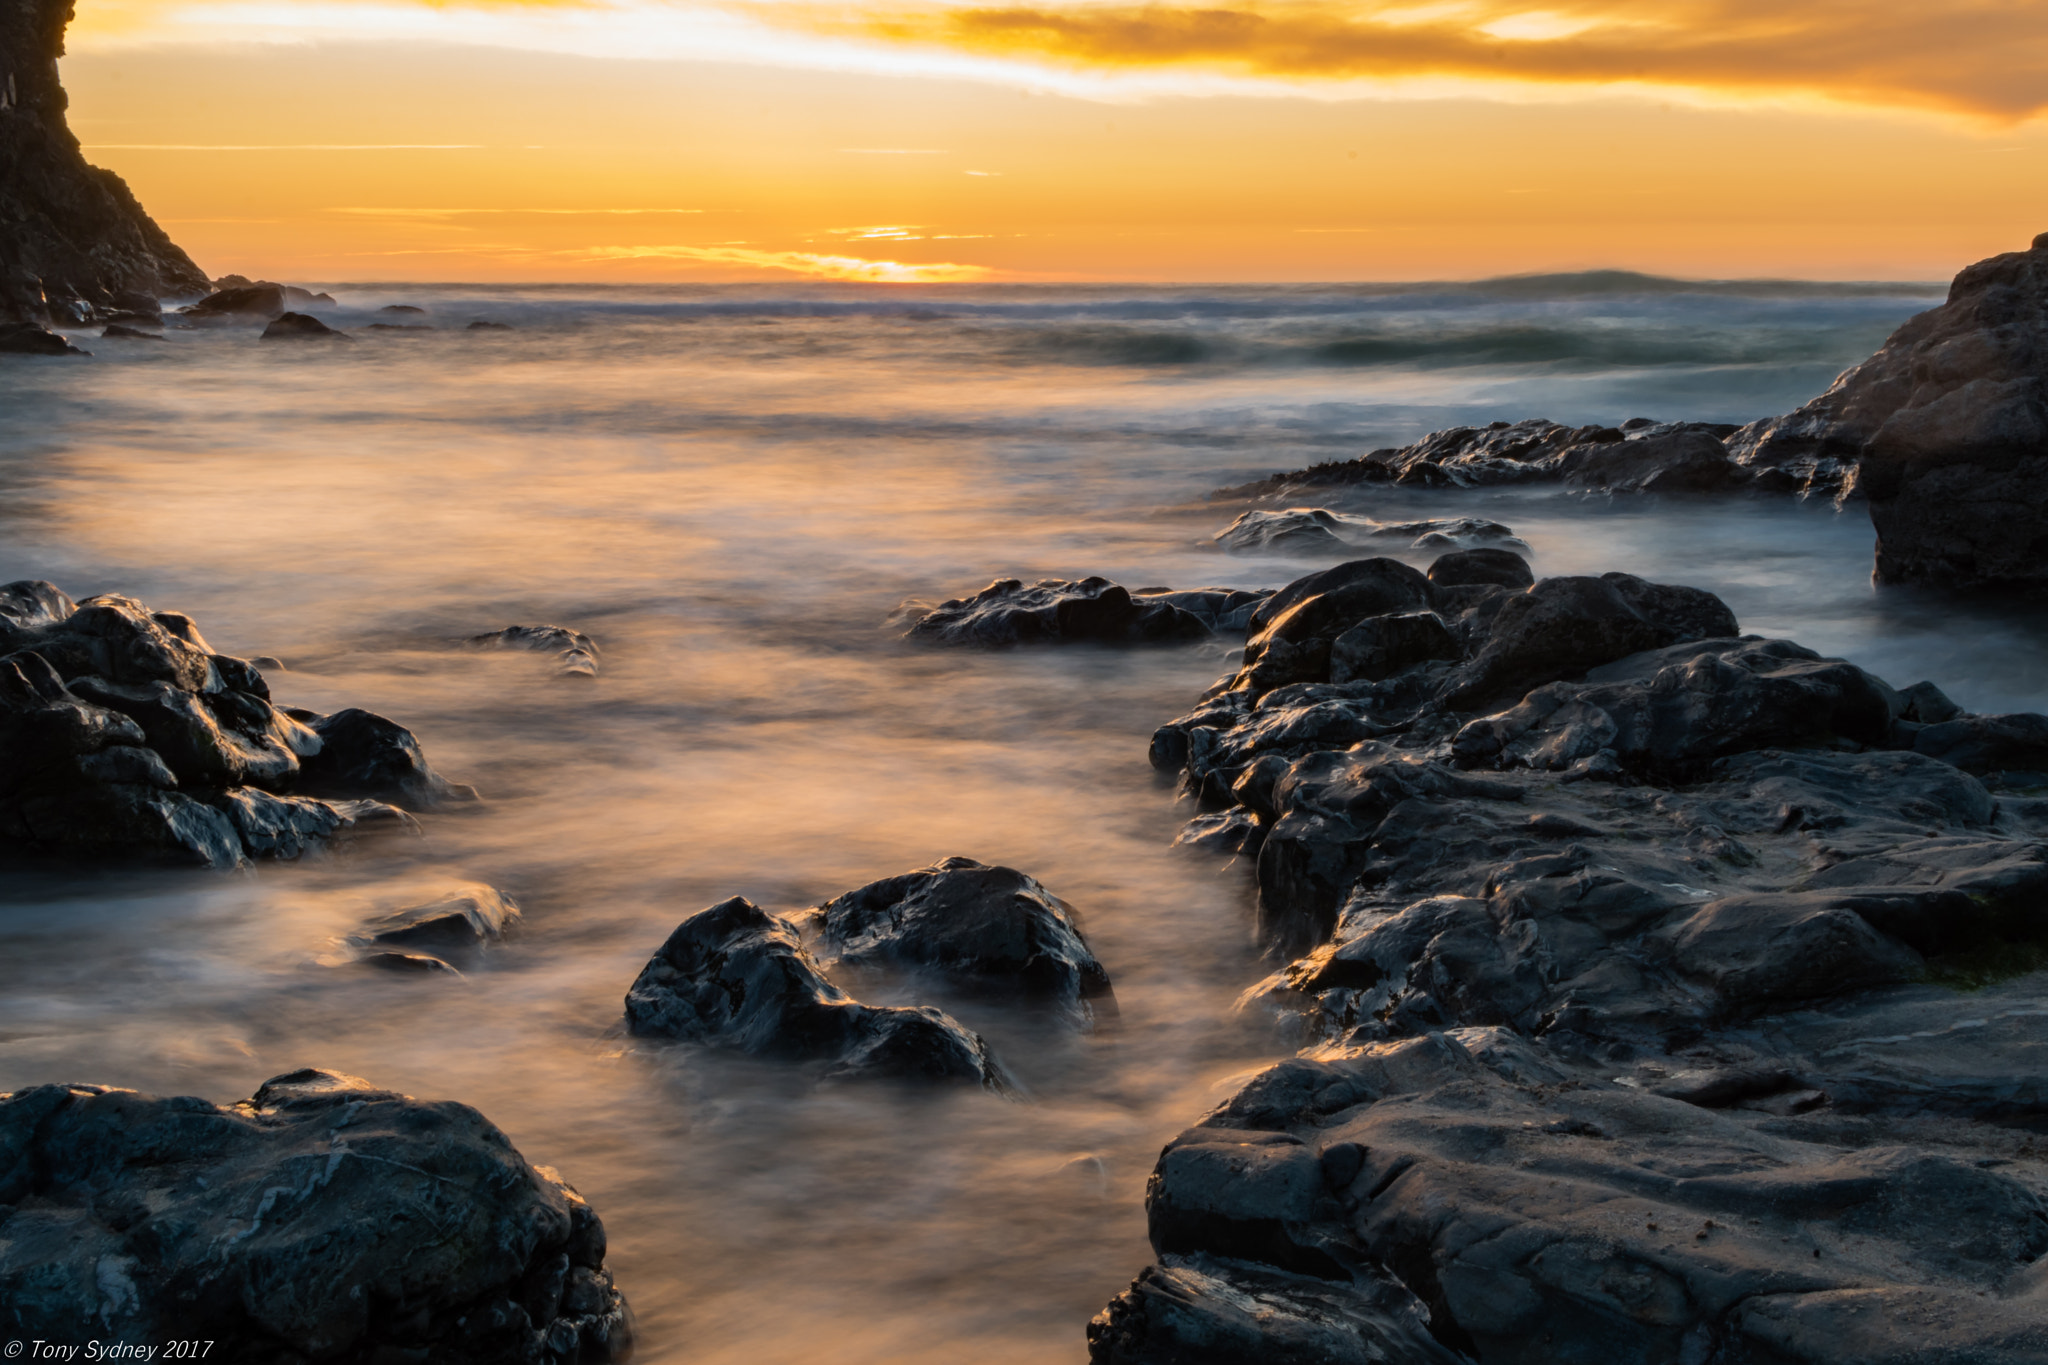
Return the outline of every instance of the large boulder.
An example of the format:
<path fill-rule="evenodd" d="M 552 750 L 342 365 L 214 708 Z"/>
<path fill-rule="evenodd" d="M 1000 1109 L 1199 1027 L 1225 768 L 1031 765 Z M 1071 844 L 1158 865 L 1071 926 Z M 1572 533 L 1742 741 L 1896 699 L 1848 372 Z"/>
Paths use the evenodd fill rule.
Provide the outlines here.
<path fill-rule="evenodd" d="M 635 1037 L 700 1044 L 727 1051 L 812 1065 L 825 1079 L 872 1078 L 919 1082 L 964 1082 L 999 1091 L 1008 1084 L 982 1039 L 933 1007 L 875 1007 L 862 1004 L 828 981 L 792 927 L 738 896 L 686 918 L 650 960 L 625 996 L 627 1030 Z"/>
<path fill-rule="evenodd" d="M 1370 617 L 1429 611 L 1433 604 L 1429 582 L 1421 572 L 1391 557 L 1352 561 L 1292 582 L 1261 604 L 1250 620 L 1251 633 L 1241 668 L 1230 687 L 1257 695 L 1290 683 L 1329 681 L 1332 649 L 1337 639 Z"/>
<path fill-rule="evenodd" d="M 876 882 L 828 901 L 810 916 L 821 950 L 844 966 L 913 973 L 960 994 L 1012 999 L 1052 1008 L 1085 1026 L 1100 1012 L 1116 1013 L 1109 975 L 1089 949 L 1072 907 L 1027 874 L 955 856 L 923 869 Z"/>
<path fill-rule="evenodd" d="M 90 1085 L 40 1085 L 0 1097 L 0 1330 L 14 1338 L 82 1348 L 87 1342 L 204 1340 L 217 1358 L 244 1362 L 445 1360 L 453 1365 L 559 1365 L 626 1360 L 633 1340 L 628 1310 L 605 1266 L 605 1230 L 590 1206 L 554 1172 L 530 1165 L 483 1115 L 459 1103 L 419 1101 L 330 1071 L 299 1071 L 270 1080 L 250 1100 L 225 1108 L 199 1098 L 161 1098 Z"/>
<path fill-rule="evenodd" d="M 1878 581 L 2037 589 L 2048 585 L 2048 544 L 2041 529 L 2048 510 L 2048 233 L 2028 249 L 1980 261 L 1957 274 L 1945 304 L 1909 319 L 1873 357 L 1842 375 L 1828 391 L 1791 414 L 1751 424 L 1730 441 L 1740 461 L 1756 467 L 1807 468 L 1830 462 L 1859 466 L 1858 486 L 1868 498 L 1877 537 L 1875 572 Z"/>
<path fill-rule="evenodd" d="M 1161 598 L 1183 596 L 1163 589 L 1136 593 L 1098 576 L 1079 581 L 1045 580 L 1028 585 L 1017 579 L 1000 579 L 969 599 L 953 599 L 929 608 L 909 603 L 901 614 L 912 618 L 904 638 L 933 644 L 1001 647 L 1032 643 L 1079 642 L 1110 644 L 1178 643 L 1209 638 L 1213 627 L 1186 606 Z"/>

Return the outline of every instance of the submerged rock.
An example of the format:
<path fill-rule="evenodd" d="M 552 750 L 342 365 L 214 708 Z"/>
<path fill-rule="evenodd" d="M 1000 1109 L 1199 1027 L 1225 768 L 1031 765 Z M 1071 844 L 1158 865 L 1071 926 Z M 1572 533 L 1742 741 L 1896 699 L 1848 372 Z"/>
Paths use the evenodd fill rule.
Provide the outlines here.
<path fill-rule="evenodd" d="M 1527 547 L 1508 526 L 1475 517 L 1390 523 L 1314 508 L 1295 508 L 1282 511 L 1249 510 L 1213 538 L 1217 546 L 1229 553 L 1260 553 L 1305 556 L 1346 553 L 1373 544 L 1404 544 L 1409 548 L 1426 551 L 1486 545 Z"/>
<path fill-rule="evenodd" d="M 48 330 L 40 324 L 31 322 L 12 323 L 0 322 L 0 354 L 55 355 L 90 355 L 57 333 Z"/>
<path fill-rule="evenodd" d="M 1260 937 L 1282 965 L 1238 1006 L 1308 1050 L 1264 1073 L 1166 1149 L 1147 1189 L 1155 1265 L 1090 1328 L 1095 1361 L 1430 1359 L 1433 1348 L 1485 1362 L 2003 1360 L 2048 1352 L 2048 1328 L 2032 1299 L 2048 1249 L 2048 1197 L 2028 1132 L 2048 1115 L 2035 1058 L 2047 1043 L 2048 801 L 1994 796 L 1976 772 L 2013 787 L 2048 786 L 2048 717 L 1965 715 L 1930 682 L 1899 691 L 1849 662 L 1750 636 L 1712 595 L 1620 575 L 1542 580 L 1521 592 L 1447 568 L 1428 581 L 1443 636 L 1392 600 L 1340 639 L 1432 642 L 1378 676 L 1248 687 L 1242 671 L 1155 735 L 1151 754 L 1203 808 L 1179 841 L 1253 863 Z M 1290 583 L 1262 609 L 1280 617 L 1344 578 L 1337 570 Z"/>
<path fill-rule="evenodd" d="M 412 735 L 395 724 L 354 710 L 326 716 L 276 707 L 262 675 L 250 662 L 214 653 L 189 618 L 109 593 L 76 603 L 48 582 L 26 581 L 0 587 L 0 749 L 11 760 L 0 768 L 0 842 L 49 851 L 144 856 L 232 868 L 250 857 L 296 857 L 368 830 L 416 828 L 385 801 L 418 809 L 472 792 L 445 782 L 427 766 Z"/>
<path fill-rule="evenodd" d="M 1073 908 L 1025 873 L 951 856 L 930 867 L 876 882 L 836 898 L 813 911 L 808 923 L 834 963 L 850 967 L 914 972 L 957 993 L 1013 999 L 1053 1007 L 1085 1027 L 1101 1012 L 1116 1013 L 1109 975 L 1087 946 Z"/>
<path fill-rule="evenodd" d="M 594 677 L 599 670 L 599 652 L 595 641 L 583 633 L 555 625 L 512 625 L 501 630 L 469 637 L 472 645 L 487 648 L 505 648 L 555 653 L 560 665 L 558 671 L 564 675 Z"/>
<path fill-rule="evenodd" d="M 265 328 L 261 335 L 261 340 L 293 340 L 306 339 L 350 341 L 346 335 L 328 326 L 319 319 L 307 314 L 286 311 L 276 316 Z"/>
<path fill-rule="evenodd" d="M 828 981 L 791 926 L 737 896 L 684 920 L 648 963 L 626 995 L 626 1025 L 632 1036 L 705 1045 L 733 1052 L 811 1064 L 827 1079 L 884 1079 L 919 1082 L 969 1082 L 996 1091 L 1009 1084 L 981 1038 L 932 1007 L 876 1007 L 862 1004 Z"/>
<path fill-rule="evenodd" d="M 106 325 L 101 334 L 103 339 L 142 340 L 161 341 L 164 339 L 160 334 L 141 330 L 135 327 L 117 323 Z"/>
<path fill-rule="evenodd" d="M 1212 621 L 1259 600 L 1260 594 L 1210 590 L 1197 594 L 1164 589 L 1132 591 L 1097 576 L 1080 581 L 1044 580 L 1028 586 L 1018 579 L 999 579 L 970 599 L 953 599 L 925 610 L 921 604 L 907 604 L 902 613 L 913 616 L 904 638 L 937 644 L 1001 647 L 1032 643 L 1079 642 L 1114 644 L 1178 643 L 1209 638 L 1215 627 L 1195 609 L 1205 604 L 1191 599 L 1213 596 L 1222 600 L 1209 603 Z"/>
<path fill-rule="evenodd" d="M 422 1102 L 331 1071 L 299 1071 L 270 1080 L 248 1101 L 224 1108 L 198 1098 L 159 1098 L 100 1086 L 43 1084 L 0 1097 L 0 1299 L 10 1332 L 51 1342 L 207 1340 L 227 1360 L 442 1361 L 465 1365 L 624 1361 L 633 1343 L 629 1312 L 605 1265 L 605 1230 L 590 1206 L 553 1171 L 533 1166 L 479 1112 L 453 1102 Z"/>
<path fill-rule="evenodd" d="M 500 941 L 520 922 L 521 909 L 513 898 L 487 884 L 471 883 L 455 887 L 433 900 L 396 909 L 364 926 L 352 942 L 366 953 L 365 961 L 387 955 L 429 954 L 434 959 L 470 960 L 485 947 Z"/>

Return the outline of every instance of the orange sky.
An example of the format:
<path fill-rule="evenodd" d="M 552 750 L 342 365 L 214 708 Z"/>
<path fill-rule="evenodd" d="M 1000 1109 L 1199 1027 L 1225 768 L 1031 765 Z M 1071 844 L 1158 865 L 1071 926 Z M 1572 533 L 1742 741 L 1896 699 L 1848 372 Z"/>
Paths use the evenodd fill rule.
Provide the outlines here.
<path fill-rule="evenodd" d="M 967 279 L 1319 280 L 1440 278 L 1612 266 L 1686 275 L 1933 279 L 2048 229 L 2048 14 L 2041 4 L 1599 0 L 1579 5 L 1311 3 L 1200 9 L 1118 4 L 985 6 L 897 3 L 415 3 L 411 0 L 81 0 L 63 73 L 88 157 L 118 171 L 205 269 L 302 280 Z"/>

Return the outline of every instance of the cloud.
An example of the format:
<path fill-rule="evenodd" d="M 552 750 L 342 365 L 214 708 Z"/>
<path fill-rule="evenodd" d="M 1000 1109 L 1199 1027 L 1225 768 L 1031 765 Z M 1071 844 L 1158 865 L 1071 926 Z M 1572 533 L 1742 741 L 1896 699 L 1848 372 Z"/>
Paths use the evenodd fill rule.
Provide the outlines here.
<path fill-rule="evenodd" d="M 1298 82 L 1439 80 L 1577 88 L 1681 89 L 1737 98 L 1809 98 L 1856 105 L 1932 109 L 2011 124 L 2048 112 L 2048 23 L 2039 0 L 1585 0 L 1535 8 L 1495 0 L 1423 5 L 1304 0 L 1288 3 L 1203 7 L 1102 4 L 875 8 L 864 13 L 780 3 L 751 7 L 756 18 L 818 32 L 1044 62 L 1072 69 L 1130 71 L 1169 68 Z"/>
<path fill-rule="evenodd" d="M 819 279 L 895 283 L 963 282 L 988 278 L 993 272 L 986 267 L 949 263 L 911 263 L 815 253 L 763 250 L 724 246 L 633 246 L 590 248 L 574 253 L 587 261 L 618 261 L 671 259 L 784 271 Z"/>

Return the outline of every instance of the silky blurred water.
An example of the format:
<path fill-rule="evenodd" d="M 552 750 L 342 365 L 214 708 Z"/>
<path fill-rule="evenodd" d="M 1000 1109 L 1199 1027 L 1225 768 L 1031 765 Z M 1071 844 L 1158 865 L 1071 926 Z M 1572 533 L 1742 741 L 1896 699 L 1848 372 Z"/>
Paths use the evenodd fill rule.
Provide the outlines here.
<path fill-rule="evenodd" d="M 1590 277 L 1461 289 L 340 288 L 329 322 L 362 330 L 392 301 L 425 306 L 433 332 L 356 332 L 354 344 L 265 345 L 250 327 L 171 332 L 163 343 L 86 340 L 95 358 L 0 363 L 0 579 L 48 577 L 76 596 L 112 589 L 195 616 L 216 650 L 282 657 L 278 698 L 322 710 L 361 705 L 412 726 L 441 771 L 484 790 L 481 808 L 426 818 L 426 837 L 242 875 L 27 867 L 0 884 L 0 1089 L 64 1079 L 237 1100 L 270 1075 L 310 1064 L 478 1107 L 597 1205 L 650 1362 L 1077 1362 L 1085 1320 L 1147 1260 L 1141 1190 L 1158 1148 L 1276 1050 L 1230 1021 L 1230 999 L 1256 976 L 1243 880 L 1167 847 L 1181 817 L 1145 765 L 1146 738 L 1225 667 L 1227 647 L 955 654 L 907 647 L 881 625 L 902 598 L 964 595 L 998 576 L 1107 576 L 1131 585 L 1277 586 L 1316 564 L 1218 556 L 1206 541 L 1231 515 L 1201 503 L 1213 487 L 1486 419 L 1755 418 L 1803 402 L 1938 295 L 1912 288 L 1692 291 Z M 994 1008 L 960 1008 L 1027 1084 L 1023 1099 L 802 1087 L 783 1072 L 684 1053 L 630 1052 L 614 1031 L 626 985 L 679 919 L 733 893 L 787 911 L 953 853 L 1025 869 L 1075 905 L 1117 988 L 1121 1023 L 1088 1038 L 1061 1037 Z M 1613 502 L 1543 493 L 1374 493 L 1346 507 L 1385 517 L 1481 513 L 1514 526 L 1542 573 L 1623 570 L 1722 592 L 1748 628 L 1851 656 L 1900 685 L 1931 676 L 1972 709 L 2041 709 L 2048 686 L 2041 621 L 2027 610 L 1871 589 L 1866 515 L 1786 502 Z M 369 917 L 462 880 L 496 884 L 527 908 L 524 930 L 462 981 L 390 977 L 334 964 L 336 942 Z M 567 624 L 599 639 L 599 679 L 556 677 L 544 656 L 468 652 L 457 640 L 515 622 Z"/>

